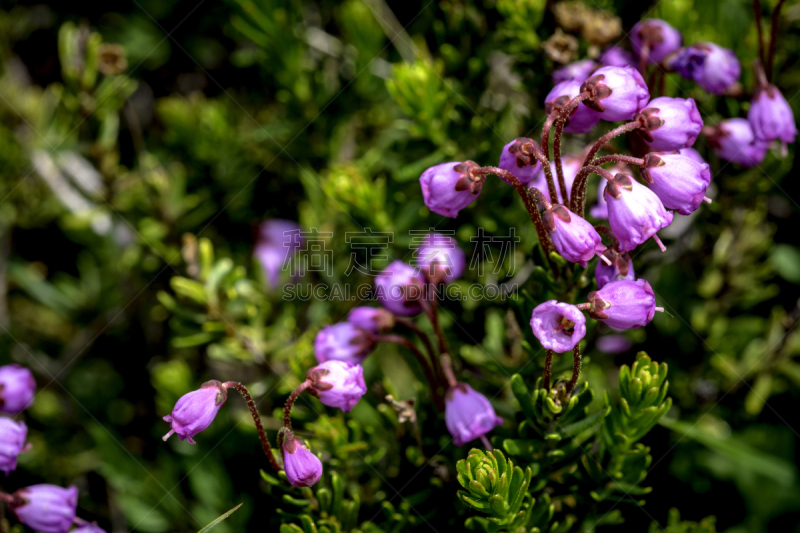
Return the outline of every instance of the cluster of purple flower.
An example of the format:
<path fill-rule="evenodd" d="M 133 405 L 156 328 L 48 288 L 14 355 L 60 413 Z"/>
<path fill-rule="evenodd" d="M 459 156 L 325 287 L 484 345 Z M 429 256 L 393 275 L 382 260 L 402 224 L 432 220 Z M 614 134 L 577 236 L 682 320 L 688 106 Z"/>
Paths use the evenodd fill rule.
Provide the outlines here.
<path fill-rule="evenodd" d="M 74 485 L 66 488 L 48 484 L 40 484 L 22 488 L 11 494 L 0 492 L 0 499 L 8 504 L 20 522 L 37 531 L 44 533 L 67 533 L 74 523 L 77 527 L 71 533 L 106 533 L 102 529 L 93 524 L 76 517 L 78 494 L 78 490 Z M 36 388 L 35 380 L 29 369 L 13 364 L 0 367 L 0 413 L 17 417 L 32 404 Z M 19 454 L 30 449 L 30 444 L 26 444 L 27 434 L 27 427 L 24 422 L 5 417 L 0 417 L 0 469 L 7 475 L 16 469 Z"/>

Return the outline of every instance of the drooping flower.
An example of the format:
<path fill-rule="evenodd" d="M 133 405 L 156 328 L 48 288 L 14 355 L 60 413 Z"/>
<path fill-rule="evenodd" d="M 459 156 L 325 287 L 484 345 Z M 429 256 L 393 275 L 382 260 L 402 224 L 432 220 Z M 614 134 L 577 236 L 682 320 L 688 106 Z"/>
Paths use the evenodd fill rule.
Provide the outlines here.
<path fill-rule="evenodd" d="M 705 194 L 710 182 L 711 176 L 709 165 L 705 163 L 698 163 L 688 157 L 678 154 L 668 154 L 660 152 L 655 152 L 644 155 L 645 165 L 640 168 L 641 175 L 648 183 L 651 190 L 658 196 L 665 208 L 674 210 L 683 215 L 688 215 L 695 211 L 706 198 Z"/>
<path fill-rule="evenodd" d="M 27 427 L 23 421 L 15 421 L 9 418 L 0 417 L 0 471 L 5 472 L 6 476 L 12 471 L 16 470 L 18 455 L 26 450 Z"/>
<path fill-rule="evenodd" d="M 571 100 L 579 95 L 581 91 L 582 82 L 577 80 L 570 80 L 559 83 L 555 86 L 545 98 L 545 111 L 548 116 L 556 111 L 559 115 Z M 567 133 L 586 133 L 592 130 L 600 120 L 600 114 L 586 106 L 578 104 L 573 110 L 569 116 L 563 129 Z"/>
<path fill-rule="evenodd" d="M 338 408 L 345 412 L 349 412 L 367 391 L 366 385 L 363 376 L 363 369 L 361 365 L 341 361 L 331 360 L 320 364 L 308 371 L 306 378 L 312 382 L 309 392 L 318 397 L 322 403 L 328 406 Z"/>
<path fill-rule="evenodd" d="M 602 66 L 612 66 L 619 67 L 630 66 L 636 68 L 638 62 L 632 53 L 618 46 L 612 46 L 608 48 L 599 56 L 598 60 Z"/>
<path fill-rule="evenodd" d="M 700 164 L 706 164 L 705 159 L 701 156 L 699 152 L 693 148 L 682 148 L 678 150 L 677 149 L 677 153 L 686 157 L 687 157 Z"/>
<path fill-rule="evenodd" d="M 770 84 L 764 86 L 760 85 L 756 87 L 753 99 L 748 114 L 748 119 L 756 139 L 763 142 L 770 142 L 774 140 L 780 140 L 784 145 L 794 142 L 797 134 L 796 123 L 792 109 L 777 87 Z"/>
<path fill-rule="evenodd" d="M 653 150 L 670 151 L 692 146 L 703 127 L 703 122 L 695 103 L 693 99 L 688 99 L 665 97 L 654 98 L 635 118 L 641 123 L 641 127 L 636 130 Z"/>
<path fill-rule="evenodd" d="M 590 305 L 589 314 L 594 318 L 603 322 L 616 329 L 623 329 L 643 327 L 651 321 L 656 311 L 664 311 L 657 307 L 654 293 L 649 283 L 644 278 L 635 281 L 625 280 L 611 281 L 602 288 L 589 294 L 587 299 Z"/>
<path fill-rule="evenodd" d="M 595 269 L 595 278 L 598 289 L 601 289 L 607 284 L 612 281 L 621 280 L 635 280 L 635 274 L 632 261 L 629 253 L 625 252 L 618 252 L 612 248 L 608 248 L 603 255 L 610 261 L 610 265 L 602 261 L 598 261 Z"/>
<path fill-rule="evenodd" d="M 12 415 L 15 415 L 27 409 L 32 404 L 36 388 L 36 383 L 30 370 L 17 364 L 11 364 L 0 367 L 0 412 Z"/>
<path fill-rule="evenodd" d="M 300 249 L 302 242 L 300 226 L 296 223 L 288 220 L 270 219 L 260 223 L 258 237 L 254 249 L 254 254 L 262 266 L 267 281 L 271 289 L 277 288 L 280 282 L 281 273 L 286 270 L 293 255 Z"/>
<path fill-rule="evenodd" d="M 530 324 L 534 334 L 545 349 L 552 350 L 558 353 L 563 353 L 572 350 L 585 335 L 586 331 L 584 315 L 576 306 L 551 300 L 537 306 L 533 311 Z"/>
<path fill-rule="evenodd" d="M 705 90 L 713 94 L 722 94 L 739 80 L 741 72 L 740 62 L 733 51 L 709 42 L 702 42 L 683 48 L 668 60 L 668 66 L 684 77 L 694 81 Z"/>
<path fill-rule="evenodd" d="M 589 59 L 581 60 L 569 64 L 556 70 L 552 74 L 553 83 L 557 84 L 566 81 L 575 80 L 581 82 L 585 80 L 597 69 L 598 65 L 597 63 Z"/>
<path fill-rule="evenodd" d="M 10 507 L 20 521 L 32 529 L 42 533 L 66 533 L 71 527 L 76 514 L 78 495 L 78 490 L 74 485 L 66 488 L 48 484 L 39 484 L 20 489 L 14 493 Z"/>
<path fill-rule="evenodd" d="M 672 213 L 666 210 L 656 194 L 627 175 L 618 173 L 613 179 L 608 181 L 604 193 L 608 205 L 609 223 L 612 230 L 620 242 L 620 251 L 630 251 L 651 237 L 655 239 L 661 249 L 666 250 L 655 232 L 671 224 L 673 217 Z"/>
<path fill-rule="evenodd" d="M 180 440 L 187 440 L 190 444 L 195 444 L 193 437 L 200 432 L 206 429 L 213 421 L 219 410 L 227 399 L 227 390 L 220 381 L 211 380 L 202 384 L 200 389 L 187 393 L 178 400 L 173 409 L 172 413 L 162 418 L 171 425 L 171 429 L 163 438 L 164 442 L 173 434 L 177 434 Z"/>
<path fill-rule="evenodd" d="M 342 361 L 360 364 L 373 350 L 375 342 L 371 333 L 348 322 L 342 322 L 322 328 L 318 333 L 314 342 L 314 352 L 318 363 L 324 363 L 328 361 Z"/>
<path fill-rule="evenodd" d="M 707 139 L 708 143 L 718 156 L 723 159 L 748 168 L 756 165 L 762 162 L 766 156 L 768 148 L 768 143 L 756 139 L 749 121 L 742 118 L 732 118 L 723 121 L 709 132 Z"/>
<path fill-rule="evenodd" d="M 472 389 L 468 384 L 459 383 L 454 387 L 448 390 L 445 401 L 445 420 L 447 429 L 453 437 L 454 443 L 459 446 L 485 435 L 490 431 L 503 423 L 503 419 L 497 416 L 492 406 L 486 397 Z"/>
<path fill-rule="evenodd" d="M 460 277 L 466 267 L 466 259 L 464 251 L 459 247 L 457 241 L 450 236 L 438 233 L 431 233 L 423 238 L 422 242 L 415 255 L 416 265 L 430 281 L 450 283 Z"/>
<path fill-rule="evenodd" d="M 600 114 L 600 118 L 607 121 L 623 121 L 632 119 L 638 112 L 644 108 L 650 98 L 647 86 L 639 72 L 631 67 L 618 67 L 606 66 L 597 70 L 583 84 L 580 88 L 581 92 L 589 92 L 590 98 L 583 101 L 583 104 Z"/>
<path fill-rule="evenodd" d="M 322 464 L 319 458 L 311 452 L 305 442 L 294 437 L 289 433 L 285 438 L 281 448 L 285 472 L 288 480 L 293 486 L 302 487 L 310 487 L 316 484 L 320 480 L 323 469 Z"/>
<path fill-rule="evenodd" d="M 605 249 L 600 236 L 591 224 L 577 214 L 570 212 L 564 205 L 555 204 L 542 215 L 543 224 L 550 234 L 556 249 L 560 255 L 569 261 L 577 263 L 585 268 L 588 260 L 592 259 L 595 255 L 601 255 Z"/>
<path fill-rule="evenodd" d="M 634 54 L 638 57 L 646 56 L 649 63 L 659 63 L 671 54 L 679 50 L 682 45 L 683 40 L 679 31 L 661 19 L 644 19 L 633 26 L 630 36 L 631 44 Z"/>
<path fill-rule="evenodd" d="M 420 272 L 411 266 L 406 264 L 399 260 L 395 260 L 386 267 L 375 279 L 376 297 L 383 307 L 395 314 L 401 316 L 414 316 L 423 310 L 418 300 L 423 296 L 422 288 L 426 282 Z"/>
<path fill-rule="evenodd" d="M 606 186 L 606 179 L 600 179 L 598 183 L 597 198 L 595 204 L 590 207 L 590 215 L 595 218 L 603 220 L 608 219 L 608 209 L 607 202 L 603 194 Z M 623 174 L 631 175 L 631 171 L 629 167 L 623 163 L 617 163 L 609 170 L 614 174 L 620 173 Z"/>
<path fill-rule="evenodd" d="M 445 217 L 454 218 L 458 215 L 459 211 L 474 202 L 480 193 L 483 185 L 483 178 L 470 175 L 470 169 L 478 166 L 473 161 L 457 162 L 444 163 L 427 169 L 420 178 L 420 182 L 425 205 L 433 212 Z"/>
<path fill-rule="evenodd" d="M 539 145 L 533 140 L 528 138 L 518 138 L 504 146 L 500 156 L 498 167 L 504 169 L 512 174 L 519 180 L 522 185 L 526 185 L 535 179 L 537 172 L 541 167 L 538 159 L 526 153 L 527 146 L 533 149 Z M 505 177 L 499 176 L 501 180 L 511 184 Z"/>
<path fill-rule="evenodd" d="M 347 321 L 357 327 L 374 334 L 379 333 L 384 333 L 392 330 L 395 325 L 395 319 L 394 315 L 385 309 L 365 306 L 359 306 L 351 310 L 348 315 Z"/>

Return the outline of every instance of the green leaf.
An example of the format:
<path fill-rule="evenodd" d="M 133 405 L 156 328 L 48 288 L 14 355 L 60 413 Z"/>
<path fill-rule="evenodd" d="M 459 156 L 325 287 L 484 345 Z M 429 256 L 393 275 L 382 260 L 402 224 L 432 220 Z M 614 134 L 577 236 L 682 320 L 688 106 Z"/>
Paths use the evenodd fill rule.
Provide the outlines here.
<path fill-rule="evenodd" d="M 776 244 L 773 247 L 769 257 L 769 263 L 781 277 L 792 283 L 800 283 L 800 251 L 797 247 L 786 244 Z"/>
<path fill-rule="evenodd" d="M 200 530 L 198 533 L 205 533 L 209 531 L 214 527 L 227 518 L 233 513 L 240 508 L 244 504 L 240 503 L 240 504 L 233 508 L 216 519 Z"/>

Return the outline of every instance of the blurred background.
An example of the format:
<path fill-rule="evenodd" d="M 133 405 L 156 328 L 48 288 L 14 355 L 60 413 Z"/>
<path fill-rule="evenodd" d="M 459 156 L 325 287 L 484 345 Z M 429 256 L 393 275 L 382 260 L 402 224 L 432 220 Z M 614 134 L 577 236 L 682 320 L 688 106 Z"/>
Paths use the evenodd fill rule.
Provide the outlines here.
<path fill-rule="evenodd" d="M 495 165 L 502 145 L 521 135 L 539 135 L 554 59 L 565 40 L 569 60 L 595 55 L 610 43 L 627 45 L 626 32 L 643 16 L 665 18 L 691 42 L 712 41 L 734 50 L 743 64 L 742 86 L 753 87 L 751 64 L 757 50 L 752 4 L 745 0 L 663 0 L 571 3 L 572 10 L 542 0 L 135 0 L 118 2 L 0 2 L 0 363 L 16 362 L 33 370 L 40 390 L 25 417 L 34 449 L 21 456 L 19 469 L 1 482 L 11 492 L 30 483 L 76 484 L 80 489 L 79 514 L 110 531 L 196 531 L 240 502 L 244 505 L 214 530 L 276 532 L 277 508 L 283 504 L 258 471 L 268 468 L 243 400 L 232 394 L 214 424 L 191 444 L 160 440 L 175 400 L 208 379 L 244 381 L 256 396 L 272 436 L 285 398 L 314 363 L 312 341 L 320 326 L 341 320 L 354 304 L 314 298 L 284 299 L 253 256 L 259 225 L 266 218 L 296 220 L 304 230 L 320 232 L 332 262 L 330 271 L 306 272 L 301 281 L 314 284 L 365 283 L 392 258 L 406 258 L 415 230 L 452 230 L 470 258 L 478 230 L 505 237 L 513 227 L 521 241 L 500 265 L 468 270 L 463 284 L 509 281 L 539 259 L 526 213 L 510 188 L 495 180 L 455 221 L 430 213 L 422 203 L 418 175 L 431 164 L 467 159 Z M 590 334 L 585 376 L 602 389 L 616 380 L 616 369 L 641 350 L 670 365 L 671 427 L 657 426 L 645 440 L 653 457 L 645 512 L 626 510 L 626 531 L 644 531 L 653 520 L 664 524 L 671 507 L 688 519 L 717 516 L 717 530 L 730 532 L 800 531 L 800 483 L 797 474 L 800 400 L 800 190 L 793 146 L 747 171 L 717 159 L 702 140 L 695 146 L 711 162 L 715 202 L 661 234 L 669 251 L 662 255 L 651 243 L 637 258 L 637 273 L 651 282 L 666 312 L 648 327 L 626 333 L 633 347 L 616 355 L 599 352 Z M 449 519 L 465 512 L 454 498 L 430 498 L 431 487 L 455 494 L 457 484 L 432 469 L 406 467 L 421 464 L 403 444 L 414 441 L 383 397 L 406 398 L 423 393 L 408 355 L 388 347 L 366 362 L 367 382 L 372 384 L 366 399 L 347 417 L 317 403 L 298 404 L 295 422 L 322 451 L 326 467 L 342 469 L 362 489 L 363 520 L 378 512 L 394 513 L 401 528 L 451 527 Z M 514 418 L 507 378 L 522 367 L 535 380 L 542 362 L 528 366 L 530 300 L 446 302 L 443 322 L 457 353 L 496 395 L 498 414 Z M 783 9 L 774 80 L 794 109 L 800 108 L 800 3 L 791 2 Z M 747 112 L 747 98 L 715 97 L 671 75 L 665 89 L 697 99 L 707 124 Z M 374 254 L 346 243 L 345 232 L 393 232 L 391 244 Z M 425 434 L 435 441 L 444 430 L 430 404 L 418 406 Z M 569 26 L 578 4 L 597 25 Z M 568 141 L 567 151 L 578 152 L 590 139 L 582 135 Z M 522 277 L 521 291 L 536 294 L 536 281 Z M 502 244 L 492 244 L 496 253 L 474 256 L 489 266 Z M 370 270 L 347 272 L 353 256 Z M 466 450 L 450 446 L 445 456 L 461 458 Z"/>

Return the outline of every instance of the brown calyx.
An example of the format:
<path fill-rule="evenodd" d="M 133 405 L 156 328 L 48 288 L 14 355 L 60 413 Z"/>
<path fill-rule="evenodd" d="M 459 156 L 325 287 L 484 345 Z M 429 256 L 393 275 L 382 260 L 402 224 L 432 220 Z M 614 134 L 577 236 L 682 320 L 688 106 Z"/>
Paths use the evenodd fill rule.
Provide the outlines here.
<path fill-rule="evenodd" d="M 539 150 L 539 145 L 535 140 L 528 138 L 517 138 L 509 148 L 509 153 L 516 157 L 516 164 L 519 169 L 529 165 L 535 166 L 537 162 L 533 154 Z"/>
<path fill-rule="evenodd" d="M 463 191 L 470 190 L 474 196 L 480 193 L 486 177 L 474 173 L 472 169 L 481 168 L 478 164 L 472 161 L 467 161 L 456 165 L 455 164 L 454 171 L 462 175 L 456 183 L 455 188 L 456 191 Z"/>
<path fill-rule="evenodd" d="M 323 378 L 329 374 L 329 371 L 322 368 L 316 367 L 311 369 L 307 372 L 306 379 L 312 383 L 307 390 L 311 395 L 318 396 L 320 391 L 326 391 L 332 389 L 333 385 L 322 381 Z"/>
<path fill-rule="evenodd" d="M 622 196 L 622 190 L 632 191 L 633 187 L 633 178 L 628 175 L 619 173 L 615 175 L 610 181 L 609 179 L 605 189 L 613 198 L 618 199 Z"/>
<path fill-rule="evenodd" d="M 555 216 L 568 224 L 571 220 L 571 216 L 569 211 L 565 206 L 558 204 L 554 204 L 551 208 L 547 209 L 542 216 L 542 220 L 547 230 L 551 232 L 555 230 L 556 226 L 555 221 Z"/>
<path fill-rule="evenodd" d="M 590 305 L 588 312 L 591 317 L 595 319 L 606 319 L 609 315 L 604 311 L 612 306 L 609 302 L 597 296 L 597 291 L 593 291 L 588 295 L 587 300 Z"/>
<path fill-rule="evenodd" d="M 664 124 L 664 120 L 658 117 L 659 108 L 648 108 L 641 111 L 632 120 L 639 123 L 639 128 L 635 130 L 642 138 L 649 142 L 653 142 L 653 137 L 651 133 L 660 127 Z"/>
<path fill-rule="evenodd" d="M 643 158 L 645 164 L 640 168 L 640 172 L 643 178 L 649 183 L 653 183 L 654 181 L 648 169 L 666 165 L 666 162 L 658 155 L 663 155 L 663 152 L 654 152 L 646 154 Z"/>
<path fill-rule="evenodd" d="M 583 104 L 592 109 L 598 112 L 604 112 L 605 108 L 601 101 L 611 95 L 613 91 L 611 88 L 606 85 L 601 83 L 606 77 L 602 74 L 598 74 L 587 79 L 582 85 L 580 89 L 581 94 L 585 92 L 589 94 L 589 98 L 583 100 Z"/>

